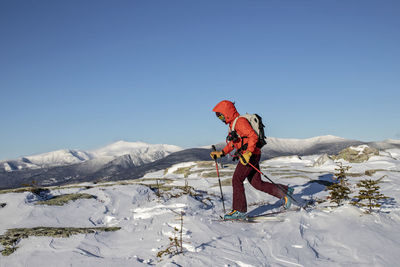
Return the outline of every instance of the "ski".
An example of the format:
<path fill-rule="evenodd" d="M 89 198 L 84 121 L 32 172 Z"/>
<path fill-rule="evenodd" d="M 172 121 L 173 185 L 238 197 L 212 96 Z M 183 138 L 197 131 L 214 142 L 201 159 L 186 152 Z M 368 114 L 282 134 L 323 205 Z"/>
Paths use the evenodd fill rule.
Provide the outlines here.
<path fill-rule="evenodd" d="M 211 220 L 213 221 L 220 222 L 232 222 L 253 223 L 257 223 L 262 221 L 281 222 L 285 221 L 283 214 L 287 212 L 297 212 L 302 210 L 302 209 L 306 210 L 310 209 L 313 204 L 314 206 L 314 201 L 312 200 L 308 200 L 302 207 L 296 206 L 297 207 L 292 207 L 288 209 L 284 209 L 282 208 L 276 211 L 271 211 L 264 213 L 256 215 L 247 215 L 246 218 L 242 219 L 228 219 L 230 220 L 224 219 L 222 216 L 218 219 Z"/>
<path fill-rule="evenodd" d="M 282 209 L 277 211 L 264 213 L 257 215 L 252 215 L 246 216 L 249 218 L 255 218 L 264 217 L 268 217 L 284 213 L 294 211 L 299 211 L 303 208 L 299 207 L 295 207 L 295 208 L 286 209 Z"/>
<path fill-rule="evenodd" d="M 263 216 L 259 217 L 256 216 L 252 217 L 247 217 L 243 219 L 234 219 L 230 220 L 224 219 L 215 219 L 211 221 L 218 222 L 223 222 L 242 223 L 259 223 L 263 221 L 278 222 L 283 222 L 284 220 L 284 218 L 276 216 Z"/>
<path fill-rule="evenodd" d="M 285 219 L 276 215 L 278 215 L 284 212 L 280 211 L 278 212 L 272 212 L 264 214 L 252 216 L 247 216 L 246 218 L 240 219 L 225 219 L 221 217 L 222 218 L 212 220 L 212 221 L 221 222 L 232 222 L 251 223 L 257 223 L 263 221 L 270 221 L 283 222 L 284 220 Z"/>
<path fill-rule="evenodd" d="M 247 218 L 243 219 L 229 219 L 231 220 L 225 219 L 214 219 L 211 221 L 216 222 L 224 222 L 241 223 L 258 223 L 259 221 L 254 220 L 250 220 Z"/>
<path fill-rule="evenodd" d="M 250 221 L 274 221 L 283 222 L 284 220 L 285 219 L 281 216 L 278 216 L 289 211 L 296 211 L 300 210 L 300 208 L 296 209 L 291 209 L 287 210 L 283 209 L 278 211 L 270 212 L 265 213 L 257 215 L 251 215 L 247 216 L 247 220 Z"/>
<path fill-rule="evenodd" d="M 249 217 L 246 219 L 248 222 L 257 223 L 262 221 L 277 222 L 282 222 L 286 220 L 283 217 L 279 216 L 255 216 L 253 217 Z"/>

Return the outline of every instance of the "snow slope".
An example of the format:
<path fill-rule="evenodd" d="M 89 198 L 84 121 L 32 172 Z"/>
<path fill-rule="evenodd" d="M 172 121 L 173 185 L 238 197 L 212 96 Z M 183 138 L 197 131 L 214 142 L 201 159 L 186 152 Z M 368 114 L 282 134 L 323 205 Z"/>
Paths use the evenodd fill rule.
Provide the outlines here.
<path fill-rule="evenodd" d="M 44 226 L 72 226 L 76 227 L 117 226 L 123 228 L 118 231 L 73 236 L 69 238 L 33 237 L 21 240 L 16 251 L 9 256 L 0 256 L 0 266 L 173 266 L 355 266 L 397 266 L 400 261 L 400 203 L 400 161 L 392 155 L 400 155 L 400 150 L 392 149 L 361 163 L 342 163 L 351 166 L 349 180 L 354 191 L 356 182 L 365 178 L 378 179 L 382 177 L 381 192 L 390 197 L 383 205 L 381 212 L 366 216 L 359 208 L 346 204 L 338 208 L 329 208 L 330 202 L 319 204 L 310 211 L 288 212 L 282 215 L 283 222 L 263 222 L 255 224 L 216 221 L 223 212 L 214 162 L 197 162 L 177 164 L 168 169 L 150 173 L 141 179 L 121 184 L 84 184 L 80 187 L 52 188 L 53 195 L 78 192 L 96 195 L 97 199 L 79 200 L 60 207 L 33 205 L 31 192 L 0 194 L 0 203 L 7 203 L 6 207 L 0 209 L 0 236 L 9 228 Z M 324 182 L 330 182 L 337 166 L 332 160 L 320 161 L 322 154 L 301 157 L 293 156 L 262 161 L 261 168 L 273 181 L 294 186 L 296 199 L 301 202 L 306 199 L 325 199 L 328 194 L 325 190 Z M 249 214 L 258 214 L 279 209 L 280 201 L 271 196 L 256 190 L 245 182 Z M 157 258 L 157 253 L 167 248 L 171 237 L 175 237 L 174 228 L 181 228 L 176 213 L 185 212 L 182 234 L 184 253 L 170 257 Z M 230 207 L 232 200 L 232 190 L 229 182 L 235 165 L 229 164 L 220 169 L 226 206 Z M 175 189 L 168 191 L 160 198 L 144 184 L 155 185 L 155 181 Z M 186 183 L 196 189 L 197 197 L 186 195 L 170 197 L 182 191 L 177 188 Z M 365 171 L 370 171 L 371 177 L 364 175 Z"/>

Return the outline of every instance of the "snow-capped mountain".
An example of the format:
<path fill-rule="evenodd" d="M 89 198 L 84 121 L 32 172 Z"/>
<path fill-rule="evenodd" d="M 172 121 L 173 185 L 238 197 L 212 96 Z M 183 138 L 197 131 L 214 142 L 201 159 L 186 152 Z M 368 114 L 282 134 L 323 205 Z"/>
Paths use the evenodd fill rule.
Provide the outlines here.
<path fill-rule="evenodd" d="M 23 157 L 14 160 L 0 161 L 0 171 L 12 172 L 18 170 L 48 168 L 60 166 L 64 166 L 86 162 L 89 162 L 84 165 L 86 169 L 91 168 L 99 168 L 124 155 L 129 155 L 134 165 L 138 166 L 159 160 L 173 153 L 184 150 L 176 145 L 158 144 L 150 144 L 142 142 L 134 142 L 118 141 L 101 148 L 89 151 L 77 150 L 61 150 L 35 155 Z M 347 147 L 353 145 L 367 144 L 372 147 L 379 149 L 387 149 L 400 146 L 400 140 L 386 140 L 379 142 L 363 142 L 355 140 L 351 140 L 331 135 L 327 135 L 304 139 L 292 139 L 268 137 L 268 143 L 262 150 L 263 158 L 266 159 L 284 155 L 308 155 L 321 153 L 334 154 Z M 220 149 L 226 144 L 221 143 L 216 146 Z M 205 149 L 210 149 L 210 145 L 202 148 Z"/>
<path fill-rule="evenodd" d="M 388 149 L 400 146 L 400 140 L 390 139 L 386 139 L 386 140 L 379 142 L 372 142 L 368 143 L 368 145 L 378 149 Z"/>
<path fill-rule="evenodd" d="M 52 166 L 67 165 L 77 163 L 88 160 L 92 159 L 92 156 L 88 152 L 77 150 L 57 150 L 57 151 L 35 155 L 22 158 L 27 159 L 30 163 L 39 166 L 45 166 L 47 167 Z"/>
<path fill-rule="evenodd" d="M 268 159 L 279 156 L 294 155 L 305 156 L 303 155 L 322 154 L 326 153 L 331 155 L 337 153 L 342 149 L 352 145 L 358 145 L 366 143 L 360 141 L 347 139 L 331 135 L 324 136 L 320 136 L 311 138 L 303 139 L 291 139 L 285 138 L 267 137 L 267 143 L 262 149 L 262 159 Z M 217 145 L 217 149 L 221 149 L 227 144 L 221 143 Z M 210 149 L 210 145 L 209 147 L 203 147 Z"/>
<path fill-rule="evenodd" d="M 325 136 L 320 136 L 311 138 L 303 139 L 286 139 L 271 137 L 268 138 L 268 143 L 266 148 L 277 151 L 290 151 L 297 154 L 301 154 L 308 150 L 313 148 L 315 145 L 335 143 L 341 143 L 351 141 L 344 138 L 338 137 L 331 135 L 327 135 Z"/>
<path fill-rule="evenodd" d="M 93 158 L 107 158 L 111 157 L 113 158 L 125 155 L 130 155 L 133 161 L 136 166 L 155 161 L 164 157 L 172 153 L 182 150 L 182 148 L 173 145 L 159 144 L 149 144 L 142 142 L 133 142 L 119 141 L 99 149 L 95 150 L 89 152 Z"/>
<path fill-rule="evenodd" d="M 29 169 L 48 168 L 53 167 L 70 165 L 84 162 L 94 160 L 92 165 L 104 165 L 123 155 L 130 155 L 133 163 L 137 166 L 157 160 L 158 160 L 172 153 L 182 150 L 182 148 L 173 145 L 153 144 L 149 144 L 142 142 L 134 142 L 118 141 L 102 148 L 90 151 L 76 150 L 61 150 L 29 156 L 23 157 L 14 160 L 0 161 L 0 169 L 9 172 L 18 170 Z"/>
<path fill-rule="evenodd" d="M 347 139 L 331 135 L 324 136 L 320 136 L 311 138 L 303 139 L 286 139 L 270 137 L 267 140 L 267 144 L 262 151 L 264 156 L 268 158 L 272 157 L 279 156 L 283 153 L 290 155 L 308 155 L 321 153 L 334 154 L 338 152 L 344 148 L 351 145 L 358 145 L 364 143 L 359 141 Z"/>
<path fill-rule="evenodd" d="M 67 160 L 60 160 L 60 152 L 54 154 L 48 153 L 40 155 L 22 158 L 17 160 L 0 162 L 0 189 L 11 188 L 16 188 L 34 181 L 39 185 L 61 185 L 70 183 L 134 179 L 143 177 L 146 173 L 167 168 L 181 162 L 210 160 L 210 147 L 186 149 L 182 149 L 176 146 L 166 145 L 153 145 L 140 142 L 131 143 L 120 141 L 96 150 L 84 152 L 65 150 Z M 348 147 L 366 144 L 379 150 L 384 149 L 395 149 L 400 148 L 400 144 L 392 140 L 379 142 L 364 142 L 332 136 L 323 136 L 307 139 L 294 139 L 268 138 L 268 143 L 262 150 L 262 161 L 276 157 L 293 155 L 304 156 L 319 154 L 337 155 L 342 150 Z M 232 157 L 223 157 L 222 162 L 231 163 Z M 68 160 L 76 163 L 64 165 Z M 225 145 L 221 143 L 217 147 L 220 149 Z M 75 155 L 76 159 L 70 158 Z"/>
<path fill-rule="evenodd" d="M 23 157 L 13 160 L 4 161 L 0 162 L 0 170 L 3 169 L 6 171 L 12 171 L 26 169 L 31 169 L 44 168 L 74 164 L 89 160 L 93 158 L 89 152 L 78 150 L 71 150 L 65 149 L 29 156 Z"/>

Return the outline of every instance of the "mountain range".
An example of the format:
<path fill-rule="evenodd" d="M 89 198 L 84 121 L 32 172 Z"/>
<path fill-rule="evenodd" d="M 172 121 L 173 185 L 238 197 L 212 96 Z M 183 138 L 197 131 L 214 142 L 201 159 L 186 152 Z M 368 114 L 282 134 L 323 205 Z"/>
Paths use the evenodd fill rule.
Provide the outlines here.
<path fill-rule="evenodd" d="M 16 188 L 33 183 L 39 185 L 60 185 L 79 182 L 94 182 L 140 178 L 148 172 L 164 169 L 174 164 L 182 162 L 211 160 L 209 154 L 211 147 L 194 148 L 184 149 L 179 146 L 159 144 L 155 145 L 141 142 L 131 142 L 119 141 L 94 151 L 70 150 L 59 150 L 47 153 L 19 158 L 12 160 L 0 161 L 0 189 Z M 400 148 L 400 140 L 387 140 L 380 142 L 365 142 L 328 135 L 304 139 L 286 139 L 270 137 L 267 144 L 262 150 L 262 160 L 268 159 L 280 156 L 296 155 L 301 156 L 317 154 L 326 154 L 333 155 L 345 148 L 351 146 L 365 144 L 378 149 Z M 232 158 L 228 156 L 222 160 L 228 163 Z M 225 144 L 221 143 L 216 145 L 220 150 Z"/>
<path fill-rule="evenodd" d="M 49 168 L 59 166 L 63 166 L 91 161 L 92 165 L 104 165 L 118 157 L 130 154 L 133 164 L 137 166 L 158 160 L 168 155 L 168 154 L 182 150 L 180 147 L 172 145 L 156 145 L 139 142 L 131 142 L 119 141 L 101 148 L 91 151 L 73 150 L 69 149 L 59 150 L 41 154 L 23 157 L 14 160 L 0 161 L 0 170 L 3 169 L 8 172 L 12 171 L 28 169 L 32 169 Z"/>

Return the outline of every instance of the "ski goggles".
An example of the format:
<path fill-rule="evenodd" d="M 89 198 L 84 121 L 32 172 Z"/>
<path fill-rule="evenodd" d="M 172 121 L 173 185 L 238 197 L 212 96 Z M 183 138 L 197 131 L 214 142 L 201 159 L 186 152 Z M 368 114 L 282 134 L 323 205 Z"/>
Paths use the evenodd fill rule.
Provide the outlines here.
<path fill-rule="evenodd" d="M 216 112 L 216 115 L 220 120 L 225 121 L 225 118 L 223 114 L 218 112 Z"/>

